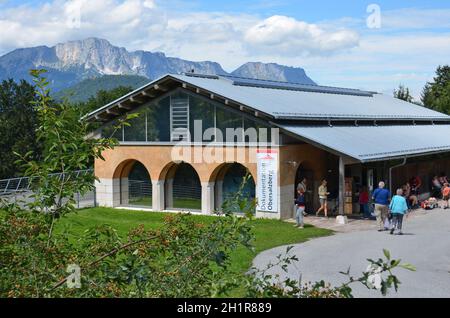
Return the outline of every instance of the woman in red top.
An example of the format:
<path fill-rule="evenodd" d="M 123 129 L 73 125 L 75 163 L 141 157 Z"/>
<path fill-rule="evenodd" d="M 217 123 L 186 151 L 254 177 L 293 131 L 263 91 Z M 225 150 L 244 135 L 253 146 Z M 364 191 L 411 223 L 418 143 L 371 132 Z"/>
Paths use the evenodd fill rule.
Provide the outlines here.
<path fill-rule="evenodd" d="M 368 206 L 369 200 L 369 195 L 367 189 L 367 187 L 362 187 L 361 192 L 360 190 L 359 198 L 360 210 L 363 214 L 364 218 L 369 219 L 367 218 L 370 218 L 369 204 Z"/>
<path fill-rule="evenodd" d="M 448 209 L 450 205 L 450 185 L 447 183 L 445 183 L 442 190 L 442 194 L 445 205 L 446 204 L 443 208 L 446 209 Z"/>

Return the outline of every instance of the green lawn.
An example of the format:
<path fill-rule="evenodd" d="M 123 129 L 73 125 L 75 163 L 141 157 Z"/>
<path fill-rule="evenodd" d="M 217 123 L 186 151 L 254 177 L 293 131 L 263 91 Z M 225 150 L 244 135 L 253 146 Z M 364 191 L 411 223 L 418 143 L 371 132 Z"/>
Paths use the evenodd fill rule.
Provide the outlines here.
<path fill-rule="evenodd" d="M 243 247 L 237 249 L 232 256 L 232 265 L 233 269 L 245 273 L 251 266 L 252 261 L 256 254 L 262 251 L 279 246 L 303 242 L 316 237 L 331 235 L 333 232 L 330 230 L 318 228 L 308 225 L 303 229 L 295 228 L 293 224 L 277 220 L 260 219 L 256 219 L 252 221 L 255 238 L 255 253 Z M 85 229 L 96 225 L 107 224 L 113 227 L 118 231 L 119 235 L 125 235 L 133 227 L 142 224 L 148 229 L 162 227 L 164 213 L 156 212 L 146 212 L 125 210 L 106 208 L 93 208 L 89 209 L 80 210 L 63 218 L 57 225 L 56 231 L 60 230 L 64 227 L 68 227 L 70 233 L 76 236 L 80 235 Z M 208 223 L 215 219 L 212 216 L 193 215 L 198 221 Z M 242 295 L 240 291 L 235 291 L 232 296 L 238 296 Z"/>

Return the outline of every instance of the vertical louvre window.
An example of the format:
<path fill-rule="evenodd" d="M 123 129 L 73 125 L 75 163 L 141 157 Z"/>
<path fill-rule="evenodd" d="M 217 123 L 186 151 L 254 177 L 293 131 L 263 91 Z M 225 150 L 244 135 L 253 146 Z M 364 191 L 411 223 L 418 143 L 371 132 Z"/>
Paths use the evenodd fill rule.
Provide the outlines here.
<path fill-rule="evenodd" d="M 175 95 L 171 97 L 170 102 L 170 121 L 171 141 L 190 141 L 189 124 L 189 96 L 182 94 L 184 95 Z"/>

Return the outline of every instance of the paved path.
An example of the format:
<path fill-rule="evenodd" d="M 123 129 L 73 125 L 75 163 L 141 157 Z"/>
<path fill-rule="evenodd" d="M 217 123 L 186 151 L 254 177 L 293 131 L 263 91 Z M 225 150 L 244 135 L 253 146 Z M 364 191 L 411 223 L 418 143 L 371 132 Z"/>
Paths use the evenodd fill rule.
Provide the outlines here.
<path fill-rule="evenodd" d="M 418 211 L 404 222 L 404 236 L 392 236 L 387 232 L 378 232 L 374 230 L 345 231 L 329 237 L 318 238 L 302 244 L 296 244 L 292 252 L 299 257 L 300 262 L 294 265 L 289 266 L 288 275 L 292 278 L 298 279 L 301 272 L 303 282 L 320 280 L 322 279 L 336 285 L 346 280 L 338 271 L 346 271 L 351 264 L 351 274 L 358 277 L 368 266 L 367 258 L 378 258 L 383 256 L 382 249 L 386 247 L 394 258 L 399 258 L 417 267 L 416 273 L 401 269 L 396 270 L 395 273 L 402 283 L 398 293 L 392 292 L 387 296 L 392 297 L 450 297 L 450 210 L 437 209 L 429 212 Z M 286 247 L 280 247 L 260 253 L 254 260 L 254 266 L 261 268 L 275 260 L 276 256 L 286 251 Z M 354 297 L 380 297 L 379 292 L 367 290 L 364 286 L 353 285 Z M 287 275 L 280 268 L 275 271 L 281 275 Z"/>

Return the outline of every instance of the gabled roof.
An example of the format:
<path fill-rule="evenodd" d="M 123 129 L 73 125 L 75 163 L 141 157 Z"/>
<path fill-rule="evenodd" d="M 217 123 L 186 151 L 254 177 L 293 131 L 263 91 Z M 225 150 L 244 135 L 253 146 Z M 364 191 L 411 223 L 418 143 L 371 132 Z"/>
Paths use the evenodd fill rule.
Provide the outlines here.
<path fill-rule="evenodd" d="M 450 116 L 410 103 L 378 93 L 351 89 L 331 87 L 249 79 L 227 76 L 213 76 L 193 74 L 183 75 L 166 75 L 85 116 L 92 120 L 108 120 L 117 115 L 139 106 L 143 103 L 152 99 L 173 88 L 182 86 L 218 99 L 246 107 L 274 119 L 301 120 L 438 120 L 450 120 Z"/>
<path fill-rule="evenodd" d="M 265 119 L 273 125 L 298 138 L 327 150 L 353 158 L 361 162 L 383 160 L 450 151 L 450 116 L 410 103 L 405 102 L 392 97 L 373 92 L 350 89 L 248 79 L 229 76 L 215 76 L 192 74 L 183 75 L 166 75 L 85 116 L 89 120 L 108 121 L 180 87 L 218 101 L 229 107 L 233 107 Z M 340 122 L 341 125 L 332 126 L 332 121 Z M 377 126 L 376 121 L 383 121 L 383 125 Z M 415 125 L 416 120 L 422 124 Z M 305 125 L 305 121 L 311 124 Z"/>

